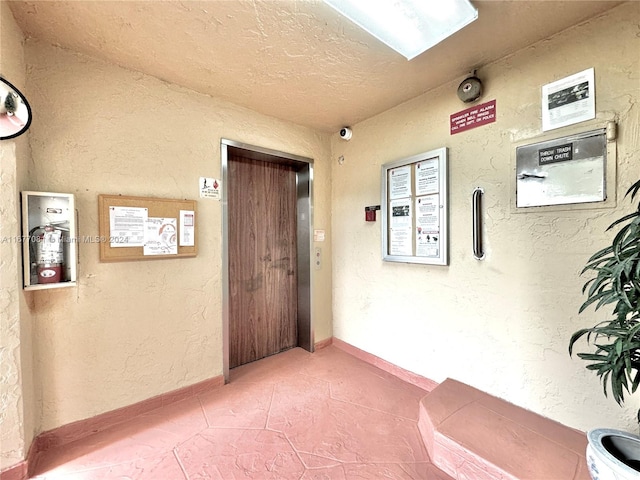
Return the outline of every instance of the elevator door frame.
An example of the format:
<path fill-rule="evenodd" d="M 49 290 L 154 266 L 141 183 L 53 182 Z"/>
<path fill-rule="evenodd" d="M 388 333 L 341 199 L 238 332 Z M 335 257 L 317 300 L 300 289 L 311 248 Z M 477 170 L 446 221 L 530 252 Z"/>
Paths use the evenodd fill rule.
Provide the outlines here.
<path fill-rule="evenodd" d="M 296 171 L 297 208 L 297 264 L 298 272 L 297 316 L 298 346 L 310 352 L 314 352 L 314 342 L 311 297 L 311 265 L 312 237 L 311 233 L 313 208 L 312 198 L 313 188 L 313 159 L 225 139 L 221 139 L 222 202 L 222 258 L 223 290 L 222 303 L 223 325 L 223 372 L 225 384 L 229 382 L 229 269 L 229 219 L 227 189 L 228 185 L 228 153 L 235 151 L 247 158 L 284 164 L 294 166 Z"/>

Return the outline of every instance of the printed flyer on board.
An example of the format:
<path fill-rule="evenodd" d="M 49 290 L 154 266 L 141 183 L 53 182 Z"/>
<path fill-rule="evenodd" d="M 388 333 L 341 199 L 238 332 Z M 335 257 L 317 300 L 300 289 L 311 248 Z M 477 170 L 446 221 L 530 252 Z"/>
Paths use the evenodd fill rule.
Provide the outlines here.
<path fill-rule="evenodd" d="M 389 232 L 390 230 L 390 254 L 395 255 L 412 255 L 412 223 L 411 200 L 410 198 L 393 199 L 390 203 L 390 209 L 391 215 Z"/>
<path fill-rule="evenodd" d="M 416 198 L 416 256 L 423 257 L 439 257 L 440 228 L 440 217 L 439 213 L 440 209 L 439 199 L 439 195 L 435 194 Z"/>

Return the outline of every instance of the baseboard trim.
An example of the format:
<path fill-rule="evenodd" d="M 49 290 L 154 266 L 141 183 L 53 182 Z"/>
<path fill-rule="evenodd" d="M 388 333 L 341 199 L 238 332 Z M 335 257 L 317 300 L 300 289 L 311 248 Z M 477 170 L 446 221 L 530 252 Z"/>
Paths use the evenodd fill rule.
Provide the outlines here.
<path fill-rule="evenodd" d="M 439 385 L 439 383 L 393 364 L 372 354 L 358 348 L 346 342 L 335 337 L 332 337 L 332 345 L 348 353 L 357 358 L 399 378 L 420 388 L 429 392 Z"/>
<path fill-rule="evenodd" d="M 0 480 L 26 480 L 28 477 L 28 460 L 24 460 L 16 464 L 1 471 L 0 472 Z"/>
<path fill-rule="evenodd" d="M 332 345 L 333 341 L 333 336 L 328 338 L 320 341 L 314 344 L 314 350 L 320 350 L 329 346 Z"/>
<path fill-rule="evenodd" d="M 220 386 L 224 384 L 223 376 L 218 376 L 192 385 L 161 394 L 134 404 L 100 414 L 94 417 L 71 423 L 43 433 L 38 436 L 40 451 L 63 445 L 95 433 L 128 420 L 139 415 L 197 395 L 201 393 Z"/>
<path fill-rule="evenodd" d="M 33 441 L 25 460 L 0 472 L 0 480 L 26 480 L 32 474 L 39 454 L 49 449 L 67 444 L 131 419 L 137 416 L 200 394 L 224 385 L 224 377 L 220 375 L 195 384 L 152 397 L 143 401 L 68 424 L 56 428 L 39 434 Z"/>

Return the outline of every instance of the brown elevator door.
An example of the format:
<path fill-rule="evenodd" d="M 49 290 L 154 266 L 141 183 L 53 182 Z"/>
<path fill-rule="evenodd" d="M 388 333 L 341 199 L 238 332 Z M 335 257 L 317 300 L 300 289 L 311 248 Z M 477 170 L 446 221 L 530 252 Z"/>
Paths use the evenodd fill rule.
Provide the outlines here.
<path fill-rule="evenodd" d="M 229 287 L 229 364 L 231 368 L 286 350 L 297 345 L 297 264 L 296 231 L 297 213 L 296 171 L 291 166 L 274 162 L 256 160 L 230 154 L 228 163 Z"/>

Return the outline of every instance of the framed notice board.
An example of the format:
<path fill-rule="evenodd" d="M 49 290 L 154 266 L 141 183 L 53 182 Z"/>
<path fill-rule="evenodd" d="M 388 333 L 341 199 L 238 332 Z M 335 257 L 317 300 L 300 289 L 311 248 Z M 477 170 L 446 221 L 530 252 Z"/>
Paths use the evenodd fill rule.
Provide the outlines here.
<path fill-rule="evenodd" d="M 193 257 L 197 255 L 196 222 L 196 200 L 187 200 L 102 194 L 98 196 L 100 248 L 100 261 L 107 262 L 141 260 L 182 257 Z"/>
<path fill-rule="evenodd" d="M 382 165 L 381 177 L 382 255 L 383 261 L 440 265 L 448 265 L 448 227 L 447 168 L 448 152 L 446 148 L 441 148 Z"/>

